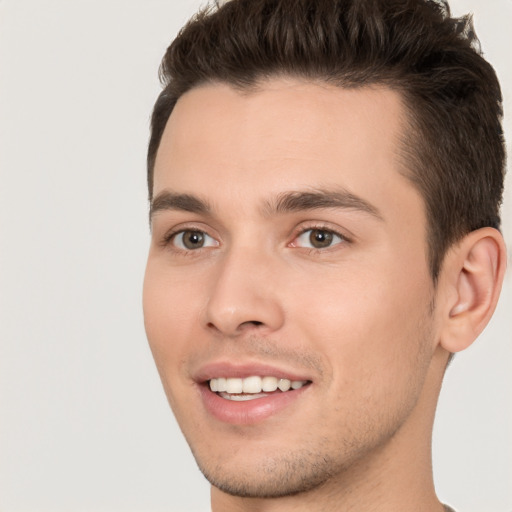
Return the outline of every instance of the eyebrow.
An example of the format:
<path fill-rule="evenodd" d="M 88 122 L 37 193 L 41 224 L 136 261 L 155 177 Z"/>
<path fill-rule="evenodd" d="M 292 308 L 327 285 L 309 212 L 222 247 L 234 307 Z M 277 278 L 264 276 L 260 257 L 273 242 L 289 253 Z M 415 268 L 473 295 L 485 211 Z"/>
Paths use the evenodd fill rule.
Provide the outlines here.
<path fill-rule="evenodd" d="M 275 200 L 266 203 L 264 209 L 266 214 L 270 215 L 290 212 L 320 209 L 338 208 L 359 211 L 369 214 L 382 221 L 384 220 L 378 208 L 373 205 L 364 199 L 344 189 L 314 189 L 314 190 L 286 192 L 278 195 Z"/>
<path fill-rule="evenodd" d="M 379 210 L 372 204 L 360 197 L 343 189 L 316 189 L 304 191 L 292 191 L 279 194 L 273 199 L 265 202 L 263 206 L 264 214 L 270 216 L 293 212 L 320 209 L 339 208 L 364 212 L 380 220 L 384 220 Z M 150 206 L 150 220 L 158 212 L 167 210 L 182 211 L 199 214 L 212 214 L 212 208 L 208 202 L 192 194 L 178 193 L 164 190 L 153 199 Z"/>
<path fill-rule="evenodd" d="M 207 201 L 205 201 L 191 194 L 184 194 L 168 191 L 164 191 L 160 193 L 151 201 L 149 214 L 151 219 L 158 212 L 168 210 L 183 211 L 200 214 L 208 214 L 211 212 L 211 208 Z"/>

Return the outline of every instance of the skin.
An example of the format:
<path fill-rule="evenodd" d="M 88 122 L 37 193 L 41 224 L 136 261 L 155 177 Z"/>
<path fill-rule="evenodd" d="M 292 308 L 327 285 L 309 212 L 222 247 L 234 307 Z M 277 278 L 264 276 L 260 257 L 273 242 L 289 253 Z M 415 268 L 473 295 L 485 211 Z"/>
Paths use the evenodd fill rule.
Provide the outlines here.
<path fill-rule="evenodd" d="M 147 335 L 170 405 L 203 473 L 211 481 L 213 511 L 258 510 L 443 511 L 433 489 L 430 447 L 434 411 L 449 352 L 464 349 L 485 325 L 497 301 L 496 284 L 503 276 L 503 245 L 499 235 L 490 228 L 468 238 L 449 253 L 436 288 L 431 281 L 427 257 L 424 201 L 403 172 L 397 149 L 404 125 L 404 111 L 399 94 L 384 88 L 345 89 L 290 79 L 273 79 L 244 94 L 220 83 L 193 89 L 179 100 L 167 124 L 156 159 L 151 243 L 144 286 L 144 310 Z M 197 376 L 208 364 L 263 365 L 307 379 L 311 383 L 285 407 L 261 419 L 230 422 L 219 420 L 205 406 Z M 288 194 L 328 193 L 329 201 L 309 209 L 301 200 L 292 206 L 280 200 Z M 204 232 L 204 246 L 190 249 L 183 245 L 182 233 Z M 326 247 L 313 247 L 310 236 L 315 229 L 334 238 Z M 469 255 L 480 272 L 478 279 L 468 266 Z"/>

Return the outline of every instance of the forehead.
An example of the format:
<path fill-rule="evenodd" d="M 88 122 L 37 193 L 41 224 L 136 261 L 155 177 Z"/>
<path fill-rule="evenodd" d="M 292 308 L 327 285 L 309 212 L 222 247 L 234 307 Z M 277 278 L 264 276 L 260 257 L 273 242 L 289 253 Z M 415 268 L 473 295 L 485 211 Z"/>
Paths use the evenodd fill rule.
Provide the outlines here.
<path fill-rule="evenodd" d="M 398 93 L 383 87 L 367 87 L 347 89 L 326 84 L 287 79 L 273 79 L 249 91 L 238 91 L 226 84 L 211 84 L 193 89 L 181 97 L 169 119 L 156 157 L 154 183 L 154 196 L 164 190 L 212 196 L 213 201 L 232 200 L 233 195 L 243 196 L 247 202 L 254 198 L 262 201 L 287 190 L 340 187 L 359 196 L 365 195 L 369 202 L 399 202 L 402 195 L 417 202 L 419 197 L 409 181 L 402 175 L 399 155 L 400 139 L 404 135 L 405 116 L 401 98 Z"/>

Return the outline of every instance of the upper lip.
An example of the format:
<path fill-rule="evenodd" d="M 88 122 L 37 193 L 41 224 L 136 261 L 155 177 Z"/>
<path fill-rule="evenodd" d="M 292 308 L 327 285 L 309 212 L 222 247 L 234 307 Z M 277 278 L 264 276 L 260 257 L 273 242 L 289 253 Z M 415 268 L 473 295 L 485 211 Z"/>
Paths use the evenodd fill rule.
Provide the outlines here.
<path fill-rule="evenodd" d="M 256 362 L 236 363 L 225 361 L 218 361 L 205 364 L 199 368 L 197 372 L 193 375 L 194 380 L 199 383 L 203 383 L 211 379 L 220 377 L 229 378 L 244 378 L 252 376 L 272 376 L 281 379 L 288 379 L 292 381 L 308 381 L 312 380 L 310 376 L 304 374 L 297 371 L 278 367 L 273 365 L 257 363 Z"/>

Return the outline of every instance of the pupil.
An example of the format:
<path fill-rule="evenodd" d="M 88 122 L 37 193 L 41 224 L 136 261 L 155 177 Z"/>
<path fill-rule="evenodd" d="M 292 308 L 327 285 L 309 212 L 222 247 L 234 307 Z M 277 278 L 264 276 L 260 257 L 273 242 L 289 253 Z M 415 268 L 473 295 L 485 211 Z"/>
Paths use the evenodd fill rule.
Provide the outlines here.
<path fill-rule="evenodd" d="M 189 249 L 194 249 L 202 246 L 204 241 L 204 237 L 203 233 L 197 231 L 193 231 L 187 233 L 183 238 L 183 242 L 185 246 Z"/>
<path fill-rule="evenodd" d="M 313 247 L 318 248 L 322 248 L 330 246 L 332 242 L 333 236 L 330 232 L 322 230 L 312 230 L 310 237 L 310 242 Z"/>

